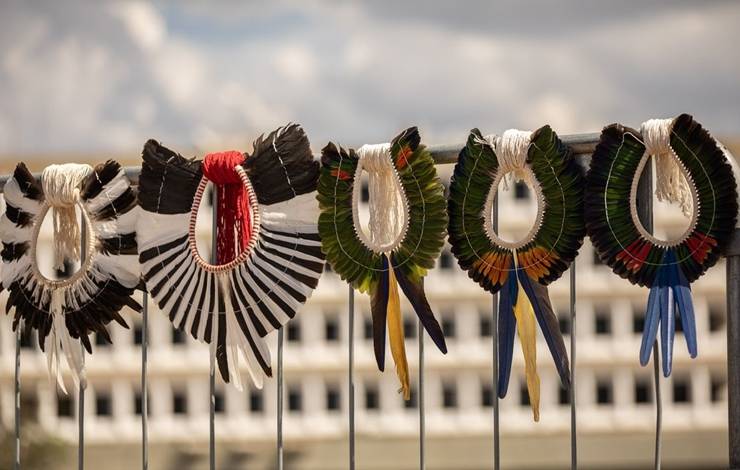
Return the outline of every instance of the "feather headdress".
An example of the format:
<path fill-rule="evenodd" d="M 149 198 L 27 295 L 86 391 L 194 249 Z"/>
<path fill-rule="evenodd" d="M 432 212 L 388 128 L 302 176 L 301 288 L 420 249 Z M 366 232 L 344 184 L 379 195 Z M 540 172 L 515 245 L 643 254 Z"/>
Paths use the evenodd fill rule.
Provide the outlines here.
<path fill-rule="evenodd" d="M 57 381 L 62 390 L 66 391 L 60 373 L 60 356 L 65 356 L 76 383 L 85 381 L 84 365 L 79 340 L 90 354 L 93 350 L 88 335 L 94 332 L 111 341 L 105 325 L 114 320 L 126 328 L 126 322 L 118 313 L 124 305 L 138 311 L 142 308 L 131 296 L 139 282 L 135 227 L 137 214 L 136 195 L 118 162 L 110 161 L 95 167 L 72 164 L 49 166 L 43 173 L 38 183 L 23 163 L 19 163 L 4 189 L 7 210 L 0 220 L 0 236 L 3 242 L 2 286 L 10 292 L 5 311 L 14 310 L 13 330 L 23 327 L 37 329 L 39 345 L 46 354 L 50 373 Z M 37 239 L 44 217 L 49 210 L 53 211 L 55 260 L 57 265 L 81 259 L 81 268 L 67 279 L 49 280 L 40 272 L 36 260 Z M 80 248 L 80 231 L 77 225 L 75 207 L 79 207 L 87 229 L 86 246 Z"/>
<path fill-rule="evenodd" d="M 210 345 L 222 378 L 240 388 L 239 356 L 244 357 L 254 384 L 261 388 L 264 374 L 271 377 L 270 352 L 263 337 L 292 319 L 316 287 L 324 265 L 317 228 L 318 207 L 314 193 L 320 165 L 313 160 L 307 137 L 300 126 L 292 123 L 256 140 L 253 155 L 230 152 L 209 155 L 203 160 L 186 159 L 152 140 L 144 145 L 139 197 L 142 213 L 138 224 L 139 257 L 145 282 L 153 298 L 177 328 Z M 202 195 L 209 180 L 213 180 L 218 189 L 218 265 L 212 265 L 200 258 L 195 243 L 195 222 Z"/>
<path fill-rule="evenodd" d="M 691 358 L 697 355 L 696 329 L 690 284 L 716 263 L 735 228 L 738 209 L 736 183 L 727 157 L 710 134 L 687 113 L 673 119 L 647 121 L 639 131 L 616 124 L 605 127 L 592 158 L 588 178 L 585 209 L 588 233 L 601 260 L 612 268 L 615 273 L 633 283 L 650 288 L 640 355 L 640 363 L 646 366 L 660 325 L 664 376 L 671 373 L 673 343 L 676 315 L 680 319 Z M 644 228 L 637 214 L 636 195 L 640 176 L 651 155 L 656 159 L 657 198 L 679 203 L 690 219 L 689 228 L 674 240 L 658 240 Z"/>
<path fill-rule="evenodd" d="M 517 327 L 524 355 L 527 385 L 535 421 L 539 420 L 539 379 L 536 368 L 536 323 L 540 326 L 564 387 L 570 387 L 569 361 L 556 316 L 553 310 L 546 285 L 559 278 L 576 256 L 585 235 L 583 219 L 583 174 L 568 149 L 548 125 L 534 132 L 508 131 L 500 137 L 483 137 L 478 129 L 471 130 L 466 146 L 460 153 L 451 182 L 448 209 L 450 219 L 449 240 L 460 265 L 482 287 L 492 293 L 499 293 L 498 341 L 499 357 L 498 395 L 503 398 L 507 393 L 512 361 L 514 338 Z M 500 182 L 511 175 L 534 188 L 538 204 L 537 219 L 529 233 L 519 242 L 508 242 L 501 239 L 492 228 L 492 205 Z"/>
<path fill-rule="evenodd" d="M 319 226 L 323 250 L 334 271 L 358 290 L 370 293 L 375 357 L 380 371 L 384 370 L 386 323 L 389 331 L 391 352 L 395 362 L 404 398 L 409 400 L 410 390 L 398 286 L 407 297 L 429 335 L 443 353 L 447 351 L 443 333 L 426 298 L 422 281 L 428 270 L 432 268 L 442 249 L 447 221 L 443 190 L 430 154 L 420 142 L 418 130 L 414 126 L 401 133 L 389 144 L 364 146 L 358 150 L 346 150 L 331 143 L 322 150 L 322 170 L 319 180 L 318 195 L 321 211 Z M 369 173 L 370 220 L 368 236 L 360 225 L 358 207 L 361 191 L 358 181 L 363 168 Z"/>

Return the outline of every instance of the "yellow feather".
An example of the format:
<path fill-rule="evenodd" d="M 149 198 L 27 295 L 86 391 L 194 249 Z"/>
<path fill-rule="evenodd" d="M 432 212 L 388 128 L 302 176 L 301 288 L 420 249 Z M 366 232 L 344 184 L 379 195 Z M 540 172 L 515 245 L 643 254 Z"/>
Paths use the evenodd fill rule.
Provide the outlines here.
<path fill-rule="evenodd" d="M 540 381 L 536 367 L 536 321 L 533 308 L 521 284 L 517 280 L 518 286 L 518 291 L 514 313 L 516 319 L 517 329 L 525 361 L 525 372 L 530 403 L 534 417 L 534 421 L 539 421 Z"/>
<path fill-rule="evenodd" d="M 404 400 L 410 400 L 410 393 L 409 372 L 405 349 L 404 331 L 400 306 L 400 301 L 397 283 L 393 269 L 389 265 L 389 296 L 387 310 L 387 319 L 391 352 L 396 366 L 396 371 L 401 384 L 400 392 L 402 392 Z"/>

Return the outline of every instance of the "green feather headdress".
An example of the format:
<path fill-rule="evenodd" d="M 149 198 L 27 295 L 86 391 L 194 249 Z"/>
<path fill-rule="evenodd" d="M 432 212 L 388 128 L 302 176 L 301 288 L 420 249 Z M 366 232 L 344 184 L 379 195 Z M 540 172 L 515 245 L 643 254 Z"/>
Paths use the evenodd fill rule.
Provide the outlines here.
<path fill-rule="evenodd" d="M 435 343 L 443 353 L 447 350 L 441 328 L 435 318 L 424 293 L 423 279 L 429 269 L 433 268 L 443 246 L 447 221 L 443 187 L 437 175 L 431 155 L 421 143 L 417 128 L 412 127 L 399 134 L 391 143 L 385 154 L 392 165 L 393 177 L 402 193 L 404 213 L 403 227 L 397 227 L 400 235 L 397 242 L 382 251 L 371 248 L 363 238 L 360 227 L 356 226 L 357 194 L 355 186 L 360 175 L 357 170 L 362 167 L 361 150 L 345 149 L 330 143 L 322 150 L 322 168 L 318 185 L 318 199 L 321 211 L 318 224 L 324 253 L 333 270 L 358 290 L 371 295 L 375 356 L 380 370 L 384 370 L 386 319 L 391 339 L 391 350 L 397 366 L 405 398 L 409 399 L 408 373 L 403 345 L 403 327 L 401 322 L 396 282 L 411 303 L 420 320 Z"/>

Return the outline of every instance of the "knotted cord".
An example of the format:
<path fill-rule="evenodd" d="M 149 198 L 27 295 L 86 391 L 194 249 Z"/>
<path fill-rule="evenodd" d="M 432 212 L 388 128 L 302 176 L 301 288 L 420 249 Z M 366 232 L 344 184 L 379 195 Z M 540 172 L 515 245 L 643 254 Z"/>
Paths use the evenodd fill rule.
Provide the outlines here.
<path fill-rule="evenodd" d="M 690 218 L 693 207 L 693 200 L 688 181 L 683 176 L 678 158 L 670 145 L 670 141 L 673 119 L 652 119 L 642 123 L 641 130 L 646 150 L 644 154 L 654 156 L 656 168 L 656 186 L 655 193 L 658 200 L 679 204 L 684 215 Z"/>
<path fill-rule="evenodd" d="M 42 171 L 41 181 L 46 201 L 53 209 L 54 268 L 58 270 L 64 269 L 64 260 L 78 260 L 80 256 L 80 230 L 76 218 L 75 206 L 79 200 L 81 182 L 94 171 L 90 165 L 70 163 L 58 165 L 50 165 Z"/>

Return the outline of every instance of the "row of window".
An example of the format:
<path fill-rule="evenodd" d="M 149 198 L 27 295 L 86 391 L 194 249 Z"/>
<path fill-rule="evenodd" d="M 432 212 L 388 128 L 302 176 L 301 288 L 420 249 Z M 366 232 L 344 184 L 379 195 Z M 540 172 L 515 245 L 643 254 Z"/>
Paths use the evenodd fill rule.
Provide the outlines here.
<path fill-rule="evenodd" d="M 594 313 L 594 333 L 598 336 L 608 336 L 613 333 L 611 312 L 607 306 L 597 306 Z M 324 318 L 324 328 L 323 339 L 329 343 L 339 342 L 343 335 L 340 326 L 339 314 L 326 314 Z M 720 307 L 709 307 L 709 332 L 719 332 L 725 327 L 725 313 Z M 449 313 L 440 316 L 440 323 L 446 339 L 455 339 L 457 333 L 455 317 Z M 486 312 L 480 314 L 478 332 L 480 337 L 487 338 L 492 337 L 493 327 L 492 315 Z M 287 341 L 298 344 L 302 339 L 301 322 L 295 320 L 288 323 L 286 330 Z M 418 333 L 418 324 L 413 314 L 407 314 L 403 321 L 404 334 L 407 339 L 416 338 Z M 644 311 L 634 311 L 632 321 L 632 332 L 637 335 L 642 334 L 645 318 Z M 37 348 L 37 343 L 34 332 L 21 336 L 21 347 L 26 348 Z M 172 328 L 171 333 L 171 344 L 176 345 L 185 344 L 187 335 L 179 330 Z M 372 319 L 365 314 L 362 328 L 364 339 L 371 340 L 373 336 L 372 331 Z M 560 331 L 566 335 L 570 335 L 570 317 L 566 314 L 561 314 L 559 318 Z M 141 324 L 135 324 L 133 328 L 133 344 L 142 345 L 143 335 Z M 105 347 L 111 345 L 101 336 L 96 336 L 95 343 L 97 347 Z M 680 319 L 677 315 L 675 323 L 677 332 L 682 332 L 682 327 Z"/>
<path fill-rule="evenodd" d="M 690 377 L 675 376 L 671 382 L 672 392 L 672 402 L 676 404 L 689 404 L 693 401 Z M 614 386 L 611 378 L 598 378 L 595 383 L 594 404 L 601 406 L 608 406 L 614 404 Z M 358 406 L 370 411 L 380 410 L 383 405 L 378 385 L 367 383 L 364 387 Z M 653 391 L 651 379 L 639 377 L 635 379 L 632 400 L 635 404 L 648 404 L 653 402 Z M 340 412 L 342 405 L 342 391 L 338 385 L 330 384 L 325 387 L 324 408 L 327 412 Z M 443 383 L 441 390 L 441 408 L 450 410 L 457 409 L 459 405 L 457 384 L 452 381 Z M 189 399 L 186 391 L 182 389 L 173 390 L 169 412 L 176 416 L 186 416 L 189 412 Z M 288 412 L 297 413 L 304 411 L 304 396 L 301 386 L 287 386 L 286 405 Z M 94 413 L 100 417 L 112 417 L 112 395 L 106 391 L 95 391 Z M 261 415 L 265 409 L 264 391 L 250 390 L 247 397 L 247 408 L 251 414 Z M 713 404 L 726 400 L 726 382 L 723 378 L 713 377 L 710 384 L 710 399 Z M 495 396 L 491 383 L 482 383 L 480 387 L 479 401 L 480 407 L 492 407 Z M 69 396 L 58 396 L 57 411 L 58 417 L 74 417 L 73 401 Z M 529 397 L 526 387 L 526 381 L 522 378 L 519 390 L 510 390 L 507 399 L 513 399 L 512 392 L 516 394 L 519 406 L 529 407 Z M 214 396 L 215 413 L 221 414 L 226 412 L 226 400 L 222 391 L 217 391 Z M 414 409 L 418 407 L 418 394 L 416 389 L 412 387 L 410 400 L 401 402 L 406 409 Z M 570 392 L 558 386 L 558 404 L 564 406 L 570 404 Z M 134 396 L 133 410 L 136 415 L 142 415 L 142 396 L 137 392 Z M 151 400 L 147 410 L 151 414 Z"/>

